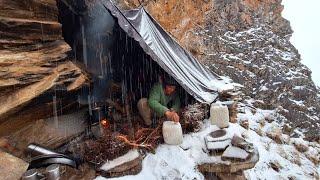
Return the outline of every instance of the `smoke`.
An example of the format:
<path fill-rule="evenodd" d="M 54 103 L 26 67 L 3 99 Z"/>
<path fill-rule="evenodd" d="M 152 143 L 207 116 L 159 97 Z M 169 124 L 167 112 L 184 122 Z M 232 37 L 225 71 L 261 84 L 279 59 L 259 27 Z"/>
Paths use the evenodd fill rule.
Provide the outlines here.
<path fill-rule="evenodd" d="M 110 65 L 111 61 L 112 46 L 114 42 L 113 30 L 115 22 L 114 18 L 112 16 L 104 7 L 100 2 L 94 2 L 94 4 L 90 4 L 91 6 L 88 5 L 88 9 L 85 14 L 81 17 L 81 36 L 83 56 L 83 61 L 86 66 L 88 71 L 91 73 L 93 81 L 92 96 L 93 94 L 92 101 L 95 102 L 104 101 L 109 88 L 110 83 L 112 78 L 112 70 Z"/>

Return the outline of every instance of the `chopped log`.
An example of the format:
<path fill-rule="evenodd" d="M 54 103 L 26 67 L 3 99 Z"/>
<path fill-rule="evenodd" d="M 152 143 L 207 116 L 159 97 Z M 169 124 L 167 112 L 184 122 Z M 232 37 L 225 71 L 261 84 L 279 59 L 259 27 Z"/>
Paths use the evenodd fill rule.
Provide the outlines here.
<path fill-rule="evenodd" d="M 241 95 L 242 95 L 242 92 L 238 89 L 229 89 L 231 90 L 227 90 L 219 92 L 219 99 L 220 101 L 224 101 L 239 100 Z"/>
<path fill-rule="evenodd" d="M 134 175 L 139 173 L 142 169 L 142 161 L 143 157 L 141 156 L 137 150 L 131 150 L 126 154 L 113 160 L 106 163 L 100 167 L 100 172 L 102 176 L 109 177 L 115 177 L 127 175 Z"/>
<path fill-rule="evenodd" d="M 229 133 L 228 135 L 226 130 L 216 130 L 207 135 L 204 139 L 205 139 L 205 143 L 207 148 L 212 155 L 216 155 L 222 151 L 222 152 L 230 145 L 231 141 L 231 139 Z"/>
<path fill-rule="evenodd" d="M 205 140 L 209 142 L 222 141 L 229 140 L 233 137 L 233 133 L 229 131 L 227 131 L 223 129 L 221 130 L 217 130 L 210 133 L 205 137 Z"/>
<path fill-rule="evenodd" d="M 29 164 L 22 160 L 7 153 L 0 151 L 0 177 L 6 179 L 20 179 L 22 175 L 27 169 L 29 165 Z"/>
<path fill-rule="evenodd" d="M 232 123 L 236 123 L 237 121 L 238 105 L 238 101 L 242 99 L 239 97 L 243 94 L 241 94 L 241 91 L 237 90 L 230 90 L 228 91 L 223 91 L 219 93 L 219 99 L 223 105 L 227 105 L 229 112 L 230 122 Z"/>

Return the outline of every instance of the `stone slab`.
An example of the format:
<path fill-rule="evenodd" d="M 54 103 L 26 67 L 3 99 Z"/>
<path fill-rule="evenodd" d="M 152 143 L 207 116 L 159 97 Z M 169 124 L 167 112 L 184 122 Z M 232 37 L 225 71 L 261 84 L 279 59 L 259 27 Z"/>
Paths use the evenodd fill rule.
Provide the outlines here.
<path fill-rule="evenodd" d="M 244 150 L 238 147 L 233 146 L 229 146 L 224 152 L 222 155 L 221 159 L 224 160 L 233 160 L 244 161 L 248 159 L 249 155 L 249 153 L 248 153 Z"/>
<path fill-rule="evenodd" d="M 228 139 L 223 141 L 210 142 L 206 141 L 206 146 L 209 151 L 222 151 L 226 149 L 231 143 L 231 141 L 232 140 Z"/>
<path fill-rule="evenodd" d="M 20 159 L 5 152 L 0 151 L 0 179 L 5 177 L 5 179 L 16 180 L 20 179 L 22 175 L 27 169 L 29 165 L 29 164 L 21 159 Z"/>
<path fill-rule="evenodd" d="M 249 159 L 243 162 L 235 161 L 224 161 L 217 163 L 219 162 L 206 163 L 198 165 L 198 167 L 199 171 L 203 173 L 207 172 L 218 173 L 233 173 L 244 170 L 253 168 L 255 165 L 259 160 L 259 154 L 257 149 L 255 147 L 255 150 L 250 155 Z"/>

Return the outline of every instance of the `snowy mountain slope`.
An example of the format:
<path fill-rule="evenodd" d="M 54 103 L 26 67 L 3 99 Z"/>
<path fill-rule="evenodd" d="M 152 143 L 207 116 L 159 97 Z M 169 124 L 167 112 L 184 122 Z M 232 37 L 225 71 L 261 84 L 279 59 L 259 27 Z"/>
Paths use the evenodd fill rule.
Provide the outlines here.
<path fill-rule="evenodd" d="M 246 179 L 319 179 L 320 169 L 319 163 L 320 155 L 320 144 L 318 143 L 305 141 L 298 138 L 292 138 L 281 133 L 280 135 L 285 141 L 280 145 L 266 135 L 269 130 L 274 131 L 275 127 L 280 127 L 281 123 L 277 117 L 275 111 L 258 109 L 254 115 L 250 107 L 246 106 L 243 112 L 239 114 L 239 121 L 249 120 L 250 126 L 248 130 L 242 127 L 238 123 L 231 124 L 227 131 L 241 135 L 258 148 L 260 158 L 259 161 L 253 169 L 245 171 Z M 143 169 L 138 175 L 115 178 L 120 180 L 125 179 L 166 179 L 170 180 L 177 179 L 206 179 L 197 169 L 198 164 L 212 162 L 221 162 L 220 158 L 211 157 L 202 150 L 205 149 L 204 137 L 211 132 L 218 129 L 215 125 L 211 125 L 209 121 L 205 120 L 201 132 L 188 134 L 184 135 L 184 140 L 183 144 L 179 146 L 165 145 L 160 145 L 156 150 L 155 154 L 148 154 L 143 161 Z M 309 148 L 304 152 L 299 152 L 294 144 L 305 144 Z M 268 119 L 272 114 L 274 122 L 270 123 L 266 122 L 262 123 L 267 118 Z M 105 179 L 102 176 L 95 179 Z"/>
<path fill-rule="evenodd" d="M 175 0 L 143 1 L 145 7 L 156 20 L 203 63 L 221 76 L 228 77 L 243 85 L 243 91 L 245 95 L 240 103 L 238 124 L 232 124 L 231 128 L 238 133 L 242 134 L 258 148 L 260 155 L 260 162 L 252 169 L 245 172 L 248 179 L 319 179 L 319 141 L 320 115 L 320 95 L 319 91 L 311 79 L 311 72 L 307 67 L 300 63 L 300 56 L 296 48 L 290 43 L 289 39 L 292 33 L 289 22 L 281 16 L 282 9 L 281 0 L 226 0 L 199 1 L 187 0 L 183 1 Z M 185 143 L 191 145 L 190 149 L 186 151 L 174 146 L 162 145 L 156 150 L 156 154 L 148 154 L 144 160 L 142 172 L 136 176 L 123 177 L 123 179 L 139 179 L 143 178 L 156 179 L 172 179 L 176 178 L 187 179 L 201 179 L 205 178 L 194 167 L 208 157 L 201 151 L 204 144 L 202 140 L 205 134 L 216 128 L 211 126 L 206 122 L 201 132 L 185 135 Z M 131 7 L 140 5 L 136 0 L 117 0 L 121 3 Z M 249 123 L 249 130 L 244 129 L 239 124 L 246 119 Z M 301 138 L 307 139 L 314 142 L 305 141 Z"/>
<path fill-rule="evenodd" d="M 221 76 L 228 76 L 236 82 L 244 85 L 243 91 L 246 95 L 245 100 L 255 99 L 254 106 L 264 109 L 282 109 L 281 114 L 285 116 L 292 129 L 297 128 L 302 128 L 306 131 L 305 135 L 306 139 L 315 141 L 320 140 L 320 109 L 319 92 L 311 78 L 311 71 L 304 65 L 300 63 L 301 59 L 297 49 L 291 44 L 289 40 L 293 32 L 290 26 L 290 22 L 282 17 L 283 5 L 281 5 L 281 0 L 242 0 L 226 1 L 216 0 L 195 2 L 191 0 L 182 1 L 174 0 L 163 1 L 143 1 L 143 4 L 150 14 L 185 47 L 196 56 L 199 60 Z M 132 7 L 140 4 L 134 0 L 117 0 L 121 5 L 126 4 Z"/>
<path fill-rule="evenodd" d="M 247 96 L 246 99 L 255 98 L 254 105 L 261 108 L 273 109 L 283 107 L 280 113 L 288 119 L 287 123 L 294 127 L 308 129 L 307 138 L 315 140 L 319 139 L 320 117 L 319 111 L 320 107 L 317 98 L 317 90 L 315 84 L 311 81 L 310 70 L 305 66 L 300 63 L 300 56 L 296 50 L 285 37 L 281 37 L 271 31 L 270 27 L 265 25 L 261 25 L 244 31 L 236 32 L 229 31 L 210 40 L 215 42 L 213 46 L 225 47 L 226 51 L 216 51 L 210 54 L 209 60 L 218 63 L 212 63 L 210 67 L 216 72 L 220 74 L 227 75 L 232 79 L 240 84 L 244 85 L 244 91 Z M 215 50 L 215 47 L 210 48 Z"/>

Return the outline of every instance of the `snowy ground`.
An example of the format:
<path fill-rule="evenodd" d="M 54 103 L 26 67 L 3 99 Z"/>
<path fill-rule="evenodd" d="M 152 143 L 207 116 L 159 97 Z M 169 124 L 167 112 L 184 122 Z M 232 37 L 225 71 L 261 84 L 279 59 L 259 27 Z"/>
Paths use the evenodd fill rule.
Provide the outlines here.
<path fill-rule="evenodd" d="M 241 135 L 254 144 L 258 149 L 260 156 L 259 162 L 256 164 L 255 168 L 245 171 L 245 174 L 248 179 L 299 179 L 303 180 L 319 178 L 320 170 L 319 164 L 315 165 L 310 159 L 315 158 L 320 158 L 320 145 L 316 143 L 310 143 L 298 138 L 291 138 L 285 135 L 281 134 L 281 138 L 285 141 L 283 144 L 278 144 L 265 135 L 269 131 L 274 131 L 281 125 L 275 121 L 271 123 L 263 122 L 266 117 L 274 116 L 274 111 L 257 110 L 256 114 L 252 114 L 250 110 L 245 110 L 244 113 L 239 113 L 239 121 L 246 119 L 249 120 L 250 126 L 249 130 L 245 129 L 238 124 L 231 124 L 227 131 L 232 135 L 234 134 Z M 204 176 L 196 169 L 197 165 L 206 162 L 221 162 L 220 158 L 209 157 L 204 151 L 205 147 L 204 137 L 211 132 L 218 129 L 215 125 L 211 125 L 209 121 L 205 120 L 201 132 L 188 134 L 184 135 L 184 140 L 183 144 L 179 146 L 165 145 L 160 145 L 156 150 L 156 154 L 148 154 L 143 161 L 143 169 L 138 175 L 115 178 L 120 180 L 157 179 L 175 180 L 180 179 L 204 179 Z M 302 143 L 308 146 L 308 151 L 302 153 L 296 150 L 293 143 Z M 97 177 L 96 180 L 101 180 L 106 178 L 101 177 Z M 272 164 L 277 166 L 272 166 Z"/>

